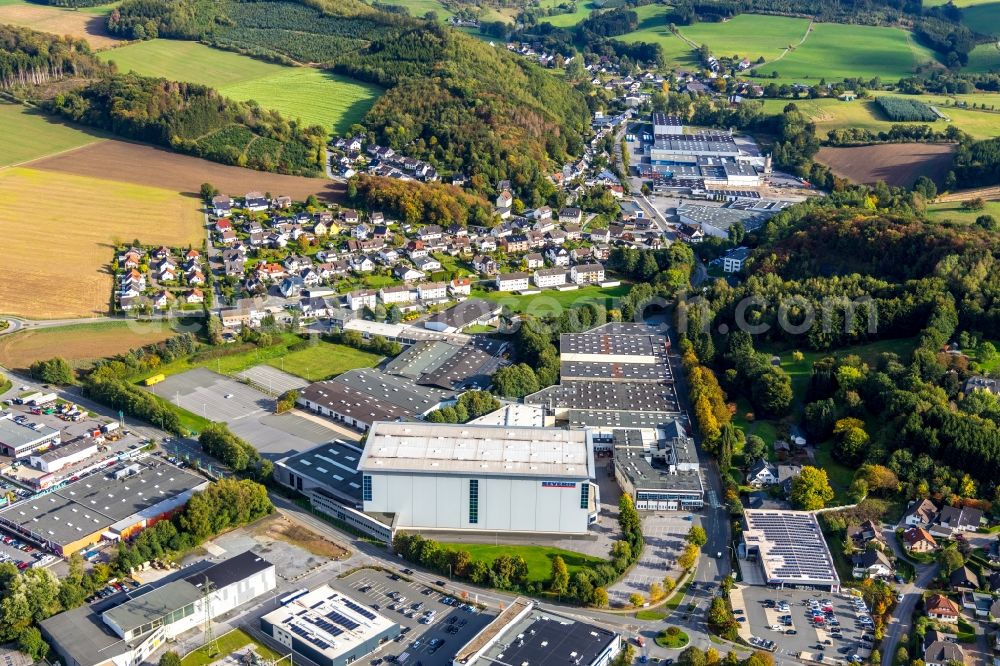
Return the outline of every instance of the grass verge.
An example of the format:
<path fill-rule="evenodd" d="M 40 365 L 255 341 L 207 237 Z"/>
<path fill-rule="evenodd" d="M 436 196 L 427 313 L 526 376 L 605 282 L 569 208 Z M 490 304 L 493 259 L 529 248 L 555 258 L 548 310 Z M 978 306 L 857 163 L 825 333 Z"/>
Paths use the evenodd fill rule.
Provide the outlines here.
<path fill-rule="evenodd" d="M 181 666 L 206 666 L 214 662 L 247 646 L 252 645 L 257 653 L 266 660 L 273 661 L 279 659 L 282 655 L 267 647 L 240 629 L 235 629 L 217 638 L 219 652 L 215 654 L 209 654 L 207 646 L 203 646 L 196 649 L 184 656 L 181 661 Z"/>
<path fill-rule="evenodd" d="M 529 570 L 527 582 L 532 583 L 540 582 L 547 583 L 551 577 L 553 558 L 558 555 L 565 561 L 571 577 L 578 571 L 587 570 L 607 562 L 603 559 L 557 548 L 529 545 L 493 545 L 446 542 L 441 544 L 442 548 L 450 550 L 466 550 L 471 554 L 473 561 L 482 560 L 491 566 L 495 559 L 501 555 L 520 556 L 524 558 Z"/>

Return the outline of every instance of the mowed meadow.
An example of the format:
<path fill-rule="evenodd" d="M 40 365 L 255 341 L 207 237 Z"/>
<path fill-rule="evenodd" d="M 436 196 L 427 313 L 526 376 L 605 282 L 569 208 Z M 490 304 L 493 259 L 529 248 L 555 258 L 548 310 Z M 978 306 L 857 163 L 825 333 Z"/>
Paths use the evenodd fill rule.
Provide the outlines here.
<path fill-rule="evenodd" d="M 3 137 L 3 149 L 0 153 L 0 168 L 26 162 L 57 153 L 77 148 L 102 140 L 104 135 L 95 130 L 78 127 L 67 124 L 54 117 L 45 115 L 26 106 L 0 101 L 0 131 Z"/>
<path fill-rule="evenodd" d="M 662 5 L 647 5 L 636 9 L 640 21 L 638 30 L 616 38 L 626 42 L 650 42 L 660 44 L 667 62 L 673 66 L 696 67 L 695 47 L 705 44 L 717 56 L 740 56 L 755 61 L 762 56 L 766 62 L 755 68 L 762 76 L 776 72 L 782 81 L 816 82 L 825 77 L 827 81 L 857 76 L 869 78 L 877 76 L 887 80 L 895 80 L 912 74 L 918 65 L 937 60 L 934 52 L 916 43 L 910 32 L 895 28 L 825 23 L 809 23 L 808 19 L 765 15 L 742 14 L 723 22 L 706 22 L 677 27 L 678 35 L 669 30 L 669 8 Z"/>
<path fill-rule="evenodd" d="M 3 313 L 38 319 L 85 317 L 107 314 L 113 287 L 113 278 L 108 268 L 114 256 L 113 241 L 128 242 L 137 238 L 144 243 L 175 246 L 200 245 L 204 237 L 203 222 L 197 200 L 169 190 L 115 181 L 20 167 L 0 169 L 0 232 L 5 240 L 0 245 L 0 309 Z"/>
<path fill-rule="evenodd" d="M 238 101 L 254 100 L 263 107 L 276 110 L 291 119 L 297 119 L 308 125 L 318 125 L 338 134 L 347 132 L 352 124 L 359 122 L 382 92 L 378 87 L 318 69 L 306 67 L 292 67 L 263 61 L 189 41 L 158 39 L 128 45 L 99 53 L 102 59 L 114 62 L 120 71 L 135 71 L 139 74 L 207 85 Z"/>
<path fill-rule="evenodd" d="M 106 17 L 116 3 L 76 9 L 51 6 L 29 2 L 25 0 L 0 0 L 0 24 L 15 25 L 53 34 L 70 36 L 87 40 L 93 49 L 104 49 L 120 44 L 121 40 L 110 35 L 106 29 Z"/>

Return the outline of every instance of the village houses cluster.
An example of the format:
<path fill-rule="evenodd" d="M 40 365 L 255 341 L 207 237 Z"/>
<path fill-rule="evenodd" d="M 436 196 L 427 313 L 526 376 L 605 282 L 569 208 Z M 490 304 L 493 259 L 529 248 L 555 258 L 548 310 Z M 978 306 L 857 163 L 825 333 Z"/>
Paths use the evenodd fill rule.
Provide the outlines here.
<path fill-rule="evenodd" d="M 122 312 L 147 313 L 175 308 L 198 308 L 205 300 L 206 275 L 200 251 L 192 248 L 182 249 L 165 247 L 147 248 L 135 244 L 120 251 L 113 265 L 116 273 L 116 305 Z"/>

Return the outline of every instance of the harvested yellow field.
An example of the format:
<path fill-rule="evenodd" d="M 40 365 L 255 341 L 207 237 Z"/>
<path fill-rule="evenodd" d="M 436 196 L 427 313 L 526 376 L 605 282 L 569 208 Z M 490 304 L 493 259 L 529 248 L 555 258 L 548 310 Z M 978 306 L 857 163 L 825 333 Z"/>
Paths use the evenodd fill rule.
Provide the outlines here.
<path fill-rule="evenodd" d="M 169 322 L 158 321 L 142 322 L 131 320 L 30 329 L 0 336 L 0 365 L 13 369 L 24 369 L 37 360 L 45 360 L 57 355 L 63 357 L 75 366 L 85 365 L 90 361 L 127 352 L 132 349 L 164 340 L 176 335 Z"/>
<path fill-rule="evenodd" d="M 0 313 L 36 319 L 54 319 L 102 315 L 108 313 L 113 279 L 109 267 L 113 258 L 115 242 L 130 242 L 135 238 L 146 244 L 163 244 L 172 246 L 201 245 L 204 236 L 202 215 L 198 209 L 198 200 L 169 190 L 97 178 L 17 167 L 0 171 L 0 232 L 4 241 L 0 244 Z"/>
<path fill-rule="evenodd" d="M 120 44 L 122 40 L 111 36 L 106 29 L 107 16 L 103 8 L 89 8 L 81 10 L 20 2 L 0 3 L 0 24 L 10 24 L 58 35 L 66 35 L 87 40 L 93 49 L 102 49 Z"/>

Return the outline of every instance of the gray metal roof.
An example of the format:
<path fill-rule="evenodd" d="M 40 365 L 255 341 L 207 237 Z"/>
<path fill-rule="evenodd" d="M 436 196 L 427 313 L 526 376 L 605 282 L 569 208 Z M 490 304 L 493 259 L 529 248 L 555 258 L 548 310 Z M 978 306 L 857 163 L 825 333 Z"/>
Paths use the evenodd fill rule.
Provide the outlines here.
<path fill-rule="evenodd" d="M 583 380 L 549 387 L 525 397 L 525 403 L 545 405 L 556 409 L 603 410 L 637 412 L 664 412 L 676 414 L 679 410 L 676 391 L 672 383 L 633 382 L 607 382 Z"/>
<path fill-rule="evenodd" d="M 377 370 L 368 368 L 348 371 L 333 379 L 312 384 L 301 391 L 300 398 L 319 404 L 336 412 L 369 423 L 379 420 L 412 419 L 421 416 L 442 402 L 454 398 L 454 392 L 426 386 L 421 386 L 406 378 L 387 374 Z"/>
<path fill-rule="evenodd" d="M 133 630 L 161 618 L 174 611 L 193 603 L 203 596 L 201 590 L 185 580 L 178 580 L 166 584 L 105 612 L 104 617 L 126 632 Z"/>
<path fill-rule="evenodd" d="M 37 424 L 34 428 L 19 424 L 8 418 L 0 418 L 0 442 L 15 449 L 42 441 L 55 435 L 60 432 L 44 424 Z"/>
<path fill-rule="evenodd" d="M 357 469 L 363 450 L 359 445 L 337 441 L 327 444 L 323 444 L 307 451 L 295 455 L 280 461 L 277 464 L 293 471 L 297 474 L 310 479 L 328 488 L 337 495 L 361 500 L 361 474 Z"/>

